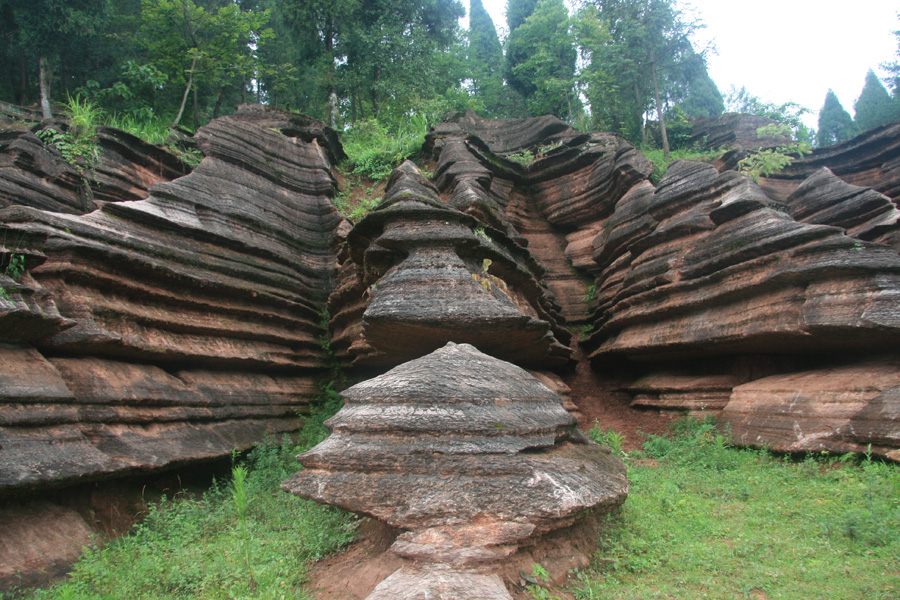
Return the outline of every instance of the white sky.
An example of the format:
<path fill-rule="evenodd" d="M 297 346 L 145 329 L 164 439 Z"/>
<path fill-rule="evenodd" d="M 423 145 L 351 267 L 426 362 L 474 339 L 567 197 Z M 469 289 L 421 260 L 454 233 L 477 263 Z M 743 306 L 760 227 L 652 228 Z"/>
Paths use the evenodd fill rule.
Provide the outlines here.
<path fill-rule="evenodd" d="M 712 41 L 717 51 L 708 58 L 710 75 L 724 95 L 732 85 L 738 88 L 745 86 L 750 93 L 772 103 L 795 102 L 813 111 L 805 120 L 813 128 L 817 123 L 817 114 L 830 87 L 846 109 L 853 116 L 853 105 L 863 86 L 866 73 L 870 68 L 883 77 L 882 63 L 897 60 L 897 40 L 892 31 L 900 29 L 899 0 L 858 0 L 851 2 L 831 0 L 681 0 L 681 7 L 691 6 L 706 26 L 698 35 L 698 42 Z M 482 0 L 502 38 L 506 29 L 505 12 L 506 0 Z"/>

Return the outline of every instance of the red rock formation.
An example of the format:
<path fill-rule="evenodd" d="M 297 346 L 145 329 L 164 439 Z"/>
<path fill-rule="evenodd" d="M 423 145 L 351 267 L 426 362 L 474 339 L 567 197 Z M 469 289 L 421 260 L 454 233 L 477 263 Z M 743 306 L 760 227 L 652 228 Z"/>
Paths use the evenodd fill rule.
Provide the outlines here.
<path fill-rule="evenodd" d="M 196 134 L 207 158 L 190 175 L 155 187 L 147 200 L 108 203 L 88 215 L 74 216 L 15 205 L 0 212 L 0 233 L 5 261 L 12 255 L 24 256 L 28 272 L 15 282 L 3 278 L 6 298 L 0 298 L 0 321 L 4 326 L 0 351 L 4 396 L 0 411 L 0 491 L 155 468 L 223 455 L 258 442 L 264 434 L 297 429 L 299 412 L 316 392 L 312 379 L 327 366 L 319 322 L 333 278 L 335 232 L 341 218 L 329 201 L 336 188 L 329 158 L 339 154 L 322 125 L 284 113 L 247 107 L 236 115 L 214 121 Z"/>
<path fill-rule="evenodd" d="M 86 170 L 66 162 L 55 148 L 47 147 L 34 132 L 11 131 L 0 133 L 0 208 L 12 205 L 23 205 L 50 211 L 72 214 L 82 214 L 95 210 L 100 202 L 137 200 L 146 198 L 153 184 L 167 182 L 190 172 L 190 167 L 172 153 L 147 143 L 132 135 L 117 129 L 101 127 L 97 134 L 98 158 L 96 169 Z M 65 124 L 57 123 L 53 126 L 65 129 Z"/>
<path fill-rule="evenodd" d="M 570 524 L 585 510 L 607 512 L 624 501 L 628 488 L 624 466 L 605 449 L 584 438 L 575 428 L 574 419 L 563 409 L 560 398 L 521 368 L 483 354 L 471 345 L 450 343 L 427 356 L 409 362 L 342 392 L 346 405 L 325 424 L 333 431 L 329 438 L 299 458 L 305 468 L 282 485 L 287 492 L 372 516 L 404 531 L 391 546 L 396 554 L 415 561 L 416 568 L 403 569 L 383 582 L 369 598 L 408 597 L 411 580 L 435 593 L 446 581 L 482 581 L 486 577 L 472 571 L 510 555 L 526 539 Z M 510 598 L 496 576 L 482 582 L 493 590 L 488 597 Z M 484 598 L 462 586 L 453 598 Z"/>
<path fill-rule="evenodd" d="M 441 201 L 432 185 L 425 180 L 412 163 L 406 163 L 393 173 L 383 202 L 347 234 L 349 264 L 341 267 L 346 276 L 333 298 L 336 335 L 333 344 L 339 355 L 353 356 L 356 365 L 393 365 L 428 353 L 449 341 L 469 343 L 494 356 L 522 364 L 559 366 L 569 360 L 569 335 L 539 279 L 544 272 L 527 252 L 502 232 Z M 361 320 L 361 328 L 354 325 L 350 315 Z"/>

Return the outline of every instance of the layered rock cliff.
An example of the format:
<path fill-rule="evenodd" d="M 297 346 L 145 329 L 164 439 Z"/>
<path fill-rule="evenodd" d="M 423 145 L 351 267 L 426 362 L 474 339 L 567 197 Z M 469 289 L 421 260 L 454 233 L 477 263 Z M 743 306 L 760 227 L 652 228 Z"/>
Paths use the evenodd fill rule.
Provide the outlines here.
<path fill-rule="evenodd" d="M 247 107 L 234 116 L 217 119 L 195 136 L 206 157 L 190 175 L 155 186 L 147 199 L 108 203 L 82 217 L 17 205 L 0 211 L 0 236 L 4 262 L 24 259 L 25 275 L 15 279 L 2 275 L 0 371 L 0 492 L 105 477 L 219 456 L 251 446 L 265 435 L 295 430 L 317 387 L 313 379 L 327 367 L 320 320 L 333 279 L 335 230 L 342 219 L 329 201 L 336 188 L 331 162 L 342 151 L 321 124 L 282 113 Z"/>
<path fill-rule="evenodd" d="M 898 143 L 897 125 L 885 126 L 841 146 L 818 151 L 778 177 L 792 185 L 757 184 L 741 174 L 698 163 L 676 162 L 656 187 L 648 181 L 648 163 L 626 144 L 604 135 L 583 136 L 533 120 L 509 124 L 509 138 L 498 132 L 501 122 L 485 122 L 469 113 L 435 129 L 432 147 L 438 161 L 436 180 L 443 195 L 485 196 L 505 210 L 504 218 L 534 246 L 534 257 L 551 272 L 547 286 L 573 308 L 565 313 L 570 325 L 584 319 L 576 315 L 585 307 L 570 290 L 584 291 L 585 276 L 593 278 L 585 346 L 596 368 L 616 378 L 638 407 L 721 413 L 736 442 L 782 450 L 866 450 L 894 458 L 900 437 L 900 421 L 889 376 L 870 381 L 855 375 L 875 368 L 890 371 L 900 339 L 900 260 L 896 248 L 897 207 L 891 198 Z M 832 395 L 819 393 L 813 382 L 818 368 L 834 382 L 844 374 Z M 525 167 L 508 165 L 502 155 L 527 150 L 537 158 Z M 752 390 L 775 376 L 764 399 Z M 808 400 L 802 410 L 790 402 L 800 395 Z"/>

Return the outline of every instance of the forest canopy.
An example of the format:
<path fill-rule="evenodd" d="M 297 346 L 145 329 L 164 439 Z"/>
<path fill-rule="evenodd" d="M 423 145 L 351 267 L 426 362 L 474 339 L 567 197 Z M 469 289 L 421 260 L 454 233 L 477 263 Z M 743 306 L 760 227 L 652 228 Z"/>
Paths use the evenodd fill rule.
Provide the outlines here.
<path fill-rule="evenodd" d="M 703 24 L 683 11 L 678 0 L 507 0 L 507 23 L 494 24 L 480 0 L 73 0 L 0 0 L 0 100 L 21 105 L 39 105 L 47 117 L 54 112 L 53 105 L 77 97 L 88 100 L 108 114 L 197 127 L 245 102 L 258 102 L 309 114 L 341 130 L 374 119 L 391 131 L 413 117 L 432 123 L 449 110 L 473 109 L 489 117 L 520 117 L 551 113 L 582 129 L 599 129 L 616 133 L 635 143 L 669 148 L 667 129 L 682 127 L 690 118 L 722 114 L 725 100 L 707 70 L 708 48 L 698 46 L 695 34 Z M 867 80 L 867 97 L 859 99 L 860 131 L 891 111 L 884 107 L 886 92 Z M 498 24 L 508 31 L 505 41 L 498 38 Z M 460 25 L 468 10 L 468 30 Z M 889 100 L 898 106 L 897 89 Z"/>

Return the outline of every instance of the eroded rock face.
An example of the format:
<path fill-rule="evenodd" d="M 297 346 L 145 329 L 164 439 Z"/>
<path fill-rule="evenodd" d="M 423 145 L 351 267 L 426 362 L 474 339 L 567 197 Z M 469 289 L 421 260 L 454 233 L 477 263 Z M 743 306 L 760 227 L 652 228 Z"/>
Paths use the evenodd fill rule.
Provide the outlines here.
<path fill-rule="evenodd" d="M 880 360 L 872 360 L 838 366 L 771 376 L 735 387 L 730 401 L 723 411 L 723 417 L 730 425 L 733 438 L 743 445 L 769 448 L 774 451 L 793 452 L 868 452 L 900 461 L 900 372 L 896 355 Z"/>
<path fill-rule="evenodd" d="M 313 380 L 327 365 L 319 320 L 333 281 L 335 232 L 342 219 L 329 201 L 336 188 L 330 158 L 340 154 L 321 124 L 276 111 L 247 107 L 234 116 L 215 120 L 196 134 L 207 158 L 188 176 L 156 186 L 148 199 L 108 203 L 86 216 L 68 215 L 15 205 L 0 212 L 0 234 L 5 262 L 12 256 L 23 256 L 27 272 L 16 280 L 2 279 L 7 296 L 0 299 L 0 364 L 4 364 L 0 418 L 0 491 L 102 477 L 220 456 L 253 445 L 265 435 L 295 430 L 310 398 L 317 392 Z"/>
<path fill-rule="evenodd" d="M 850 237 L 886 244 L 900 250 L 900 213 L 890 198 L 872 189 L 851 185 L 837 177 L 827 167 L 823 167 L 802 183 L 786 200 L 791 216 L 800 222 L 830 225 L 842 228 Z"/>
<path fill-rule="evenodd" d="M 343 266 L 345 276 L 331 303 L 334 308 L 335 350 L 353 357 L 357 365 L 375 364 L 392 365 L 426 354 L 449 341 L 469 343 L 492 355 L 521 364 L 557 366 L 570 360 L 569 335 L 548 292 L 539 281 L 543 271 L 531 256 L 505 233 L 441 201 L 432 185 L 424 179 L 412 163 L 406 163 L 394 172 L 382 203 L 347 234 L 348 263 Z M 353 318 L 361 319 L 360 327 L 354 327 Z"/>
<path fill-rule="evenodd" d="M 146 198 L 152 185 L 170 181 L 191 172 L 190 166 L 170 152 L 149 144 L 126 132 L 102 126 L 97 133 L 98 158 L 96 166 L 92 171 L 67 163 L 58 151 L 45 145 L 35 133 L 13 131 L 0 133 L 0 208 L 12 205 L 22 205 L 50 211 L 71 214 L 83 214 L 95 210 L 101 202 L 138 200 Z M 63 129 L 65 124 L 55 124 Z"/>
<path fill-rule="evenodd" d="M 450 343 L 429 355 L 400 365 L 383 375 L 349 388 L 342 395 L 346 405 L 326 423 L 333 435 L 298 459 L 306 468 L 283 484 L 283 489 L 300 496 L 369 515 L 406 531 L 391 547 L 397 554 L 424 563 L 442 564 L 459 570 L 494 562 L 514 552 L 518 544 L 529 537 L 571 524 L 582 510 L 608 511 L 623 502 L 628 490 L 624 466 L 605 449 L 584 438 L 575 428 L 574 419 L 563 409 L 560 398 L 523 369 L 480 352 L 471 345 Z"/>

